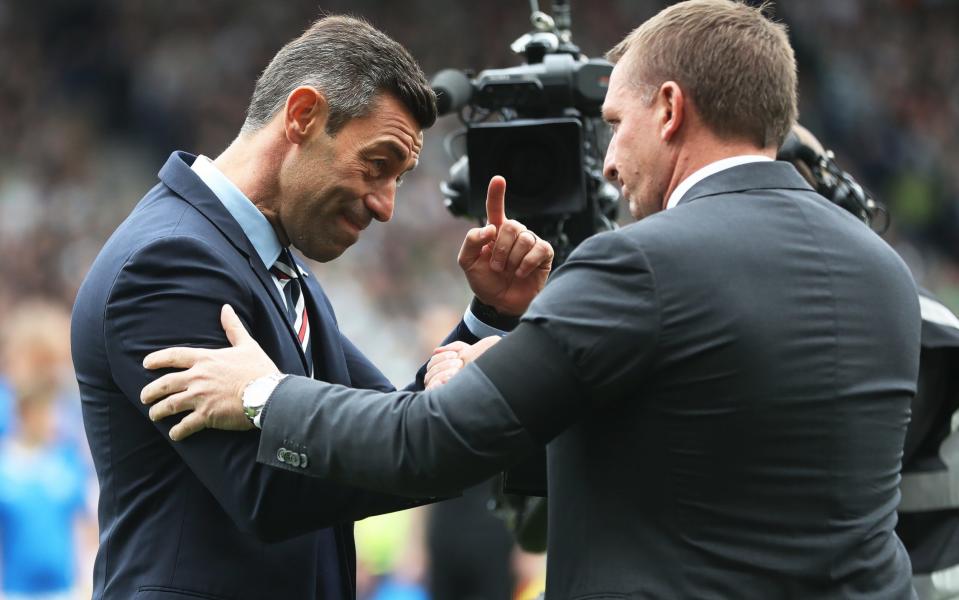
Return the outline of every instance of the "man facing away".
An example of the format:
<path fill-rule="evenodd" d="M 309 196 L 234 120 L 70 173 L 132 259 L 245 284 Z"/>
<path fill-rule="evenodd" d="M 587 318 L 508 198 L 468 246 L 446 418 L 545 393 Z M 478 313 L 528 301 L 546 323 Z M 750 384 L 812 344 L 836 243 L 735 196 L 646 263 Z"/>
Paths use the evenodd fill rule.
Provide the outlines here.
<path fill-rule="evenodd" d="M 881 239 L 851 215 L 817 194 L 790 164 L 772 160 L 797 114 L 795 61 L 784 27 L 765 19 L 760 10 L 730 0 L 693 0 L 672 5 L 636 29 L 608 55 L 615 63 L 602 113 L 614 130 L 604 166 L 607 177 L 620 183 L 639 223 L 587 239 L 557 271 L 512 332 L 442 385 L 422 392 L 383 393 L 345 388 L 290 375 L 274 384 L 262 421 L 259 461 L 293 471 L 276 457 L 277 448 L 295 448 L 309 457 L 308 474 L 330 481 L 407 494 L 448 493 L 480 480 L 543 444 L 548 444 L 549 536 L 546 599 L 905 599 L 913 596 L 908 555 L 894 532 L 903 442 L 918 370 L 920 319 L 916 288 L 904 263 Z M 201 426 L 242 426 L 241 398 L 226 381 L 275 381 L 282 366 L 272 366 L 233 319 L 227 324 L 236 347 L 218 350 L 172 348 L 146 358 L 150 367 L 190 368 L 147 385 L 141 397 L 151 403 L 175 392 L 182 405 L 164 399 L 150 409 L 156 419 L 193 406 Z M 457 368 L 447 362 L 474 358 L 477 347 L 435 357 L 430 378 Z"/>
<path fill-rule="evenodd" d="M 418 66 L 399 44 L 360 20 L 329 16 L 281 49 L 258 79 L 240 135 L 215 161 L 175 151 L 160 171 L 159 181 L 106 243 L 79 292 L 73 314 L 73 356 L 82 396 L 84 420 L 100 484 L 101 542 L 94 573 L 95 599 L 353 599 L 355 570 L 352 520 L 422 502 L 310 479 L 257 464 L 257 434 L 224 433 L 175 445 L 176 419 L 152 424 L 137 396 L 151 377 L 140 363 L 148 352 L 177 342 L 205 348 L 227 343 L 215 319 L 228 302 L 283 371 L 356 387 L 393 390 L 383 375 L 339 332 L 332 308 L 316 280 L 290 253 L 291 244 L 313 260 L 328 261 L 340 255 L 373 220 L 388 222 L 401 176 L 417 164 L 424 129 L 436 119 L 435 98 Z M 491 182 L 489 226 L 469 231 L 459 260 L 488 320 L 520 314 L 545 282 L 553 250 L 518 223 L 503 218 L 503 179 Z M 449 338 L 473 341 L 493 330 L 469 312 Z M 309 457 L 292 451 L 281 458 L 305 470 Z M 249 418 L 257 421 L 266 396 L 250 401 Z"/>

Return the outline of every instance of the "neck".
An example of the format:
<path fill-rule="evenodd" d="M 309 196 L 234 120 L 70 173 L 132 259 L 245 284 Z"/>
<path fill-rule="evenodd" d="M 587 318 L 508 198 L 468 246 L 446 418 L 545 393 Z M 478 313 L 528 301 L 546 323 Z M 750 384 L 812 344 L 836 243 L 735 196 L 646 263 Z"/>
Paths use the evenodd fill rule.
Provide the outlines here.
<path fill-rule="evenodd" d="M 252 133 L 242 133 L 213 161 L 216 166 L 261 212 L 273 227 L 281 244 L 286 247 L 289 243 L 287 235 L 279 223 L 278 213 L 281 199 L 280 194 L 279 177 L 283 154 L 279 138 L 271 133 L 271 127 L 267 127 Z"/>
<path fill-rule="evenodd" d="M 774 159 L 776 155 L 776 148 L 763 148 L 747 142 L 720 139 L 713 136 L 705 136 L 704 138 L 684 144 L 678 149 L 677 156 L 671 180 L 662 200 L 663 208 L 674 190 L 687 178 L 700 169 L 710 164 L 726 158 L 747 155 L 755 155 L 766 156 Z"/>

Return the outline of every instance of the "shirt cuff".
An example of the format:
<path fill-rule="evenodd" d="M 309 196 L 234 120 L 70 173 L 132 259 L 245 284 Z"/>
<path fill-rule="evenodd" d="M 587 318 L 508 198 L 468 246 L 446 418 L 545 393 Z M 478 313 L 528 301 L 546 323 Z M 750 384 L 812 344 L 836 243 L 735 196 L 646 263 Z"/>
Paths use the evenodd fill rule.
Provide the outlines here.
<path fill-rule="evenodd" d="M 482 320 L 475 314 L 473 309 L 475 305 L 476 300 L 467 307 L 464 314 L 463 321 L 469 331 L 479 339 L 492 336 L 504 337 L 512 328 L 506 329 L 501 329 L 487 323 Z M 512 325 L 514 328 L 519 319 L 507 318 L 516 321 L 516 323 L 497 323 L 503 326 L 507 326 Z"/>

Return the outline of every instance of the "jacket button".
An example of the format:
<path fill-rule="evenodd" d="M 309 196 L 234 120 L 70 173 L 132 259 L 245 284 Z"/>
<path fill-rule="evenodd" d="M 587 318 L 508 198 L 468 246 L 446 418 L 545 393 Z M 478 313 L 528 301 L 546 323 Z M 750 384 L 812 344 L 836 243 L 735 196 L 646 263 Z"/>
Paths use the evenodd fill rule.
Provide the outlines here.
<path fill-rule="evenodd" d="M 277 454 L 277 460 L 282 463 L 286 462 L 287 453 L 286 449 L 282 447 L 278 449 Z"/>
<path fill-rule="evenodd" d="M 300 462 L 300 467 L 305 469 L 308 465 L 308 458 L 306 454 L 302 453 L 299 454 Z"/>
<path fill-rule="evenodd" d="M 289 451 L 287 457 L 287 461 L 291 466 L 296 467 L 300 467 L 300 456 L 295 452 Z"/>

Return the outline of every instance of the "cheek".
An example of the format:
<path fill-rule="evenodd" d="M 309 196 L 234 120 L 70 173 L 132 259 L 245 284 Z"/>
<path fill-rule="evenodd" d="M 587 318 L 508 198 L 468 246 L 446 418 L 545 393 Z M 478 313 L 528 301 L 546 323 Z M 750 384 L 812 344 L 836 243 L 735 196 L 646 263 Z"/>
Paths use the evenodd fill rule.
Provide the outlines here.
<path fill-rule="evenodd" d="M 616 148 L 617 158 L 623 168 L 627 168 L 629 163 L 633 162 L 636 157 L 636 132 L 632 129 L 628 128 L 624 128 L 617 134 Z"/>

